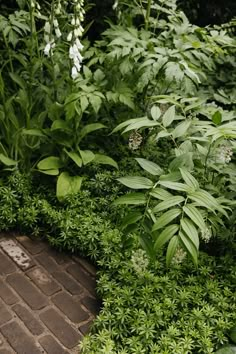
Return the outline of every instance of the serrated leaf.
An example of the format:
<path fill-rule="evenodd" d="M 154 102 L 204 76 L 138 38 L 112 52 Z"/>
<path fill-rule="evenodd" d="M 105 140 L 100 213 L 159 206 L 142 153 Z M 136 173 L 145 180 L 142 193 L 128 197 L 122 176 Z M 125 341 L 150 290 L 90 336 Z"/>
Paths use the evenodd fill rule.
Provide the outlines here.
<path fill-rule="evenodd" d="M 160 188 L 154 188 L 150 193 L 150 195 L 157 199 L 164 200 L 165 200 L 173 196 L 173 195 L 164 189 Z"/>
<path fill-rule="evenodd" d="M 97 130 L 103 129 L 107 127 L 106 126 L 100 123 L 92 123 L 94 124 L 89 124 L 83 127 L 80 133 L 80 140 L 81 140 L 88 134 Z"/>
<path fill-rule="evenodd" d="M 95 156 L 95 155 L 92 151 L 88 150 L 80 150 L 79 152 L 82 159 L 84 165 L 86 165 L 92 161 L 94 160 Z"/>
<path fill-rule="evenodd" d="M 120 204 L 133 205 L 146 204 L 146 198 L 145 194 L 141 193 L 131 193 L 120 197 L 113 202 L 114 205 L 122 205 Z"/>
<path fill-rule="evenodd" d="M 74 152 L 68 152 L 66 149 L 64 150 L 69 157 L 73 160 L 78 167 L 81 167 L 82 165 L 82 160 L 78 153 Z"/>
<path fill-rule="evenodd" d="M 117 169 L 119 169 L 118 165 L 115 160 L 114 160 L 110 157 L 106 155 L 100 154 L 95 154 L 95 157 L 93 161 L 95 163 L 109 165 L 115 167 Z"/>
<path fill-rule="evenodd" d="M 169 181 L 160 180 L 159 183 L 161 185 L 169 189 L 180 191 L 187 192 L 191 191 L 190 187 L 188 185 L 181 183 Z"/>
<path fill-rule="evenodd" d="M 83 94 L 80 98 L 81 109 L 83 113 L 85 111 L 89 105 L 89 102 L 86 96 L 84 95 Z"/>
<path fill-rule="evenodd" d="M 150 111 L 152 118 L 156 121 L 160 118 L 161 114 L 162 114 L 160 108 L 156 105 L 154 105 L 153 107 L 152 105 L 151 112 Z"/>
<path fill-rule="evenodd" d="M 152 209 L 153 213 L 157 213 L 163 210 L 168 209 L 178 204 L 179 204 L 185 200 L 185 198 L 181 196 L 174 196 L 170 198 L 161 202 Z"/>
<path fill-rule="evenodd" d="M 199 239 L 197 230 L 192 222 L 187 218 L 182 218 L 180 222 L 182 228 L 185 233 L 190 239 L 193 243 L 197 250 L 198 250 L 199 246 Z"/>
<path fill-rule="evenodd" d="M 164 127 L 167 127 L 174 121 L 175 117 L 175 107 L 174 105 L 170 107 L 169 107 L 165 113 L 164 114 L 162 118 L 163 123 Z"/>
<path fill-rule="evenodd" d="M 185 169 L 184 168 L 180 168 L 180 172 L 184 181 L 187 185 L 195 190 L 199 189 L 199 184 L 197 180 Z"/>
<path fill-rule="evenodd" d="M 156 175 L 161 175 L 163 172 L 163 170 L 155 163 L 146 159 L 140 158 L 135 158 L 135 159 L 143 169 L 153 175 L 158 176 Z"/>
<path fill-rule="evenodd" d="M 179 245 L 179 241 L 178 236 L 173 236 L 168 245 L 166 257 L 166 261 L 167 267 L 169 267 L 174 256 L 176 252 L 177 248 Z"/>
<path fill-rule="evenodd" d="M 64 200 L 66 196 L 76 194 L 80 191 L 83 178 L 79 176 L 71 176 L 66 172 L 64 172 L 59 175 L 57 182 L 57 189 L 56 194 L 59 201 L 63 201 Z"/>
<path fill-rule="evenodd" d="M 191 240 L 185 233 L 180 231 L 179 233 L 179 237 L 183 245 L 187 252 L 191 257 L 195 265 L 197 266 L 198 262 L 198 252 L 195 246 Z"/>
<path fill-rule="evenodd" d="M 134 189 L 150 189 L 153 187 L 153 183 L 150 179 L 143 177 L 135 176 L 132 176 L 128 177 L 122 177 L 117 179 L 119 182 L 128 187 Z"/>
<path fill-rule="evenodd" d="M 152 231 L 155 231 L 164 227 L 167 225 L 177 217 L 181 214 L 181 209 L 174 208 L 166 212 L 159 217 L 155 223 L 152 228 Z"/>
<path fill-rule="evenodd" d="M 201 213 L 200 212 L 195 206 L 187 204 L 183 208 L 184 213 L 201 229 L 199 230 L 205 230 L 206 226 L 206 225 L 203 218 Z"/>
<path fill-rule="evenodd" d="M 160 235 L 158 235 L 154 246 L 155 250 L 157 250 L 159 249 L 166 243 L 176 234 L 179 229 L 179 226 L 175 224 L 167 226 L 163 231 L 162 231 Z"/>
<path fill-rule="evenodd" d="M 97 114 L 102 104 L 102 100 L 99 96 L 92 93 L 89 97 L 89 101 L 93 108 L 96 114 Z"/>
<path fill-rule="evenodd" d="M 123 218 L 121 226 L 121 230 L 123 230 L 127 228 L 127 226 L 135 223 L 141 219 L 143 218 L 143 214 L 142 214 L 139 212 L 132 212 L 130 213 Z"/>
<path fill-rule="evenodd" d="M 40 170 L 49 170 L 58 169 L 64 166 L 64 164 L 59 157 L 51 156 L 46 158 L 45 158 L 42 160 L 37 164 L 37 168 Z"/>
<path fill-rule="evenodd" d="M 182 122 L 176 126 L 176 127 L 172 133 L 173 138 L 176 139 L 176 138 L 184 136 L 189 128 L 191 124 L 191 122 L 189 121 L 185 121 L 183 122 Z"/>
<path fill-rule="evenodd" d="M 4 165 L 9 166 L 15 166 L 17 163 L 18 162 L 14 160 L 8 157 L 7 157 L 1 153 L 0 154 L 0 163 L 1 161 Z"/>

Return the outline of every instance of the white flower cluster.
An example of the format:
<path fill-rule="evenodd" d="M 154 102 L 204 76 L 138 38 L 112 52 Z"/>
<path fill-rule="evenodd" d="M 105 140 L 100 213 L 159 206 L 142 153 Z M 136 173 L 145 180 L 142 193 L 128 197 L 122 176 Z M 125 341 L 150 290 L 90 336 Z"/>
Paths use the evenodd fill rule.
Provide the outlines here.
<path fill-rule="evenodd" d="M 174 256 L 172 260 L 172 261 L 174 264 L 178 264 L 182 263 L 184 259 L 186 256 L 186 252 L 180 247 L 178 247 Z"/>
<path fill-rule="evenodd" d="M 84 19 L 84 16 L 85 12 L 83 8 L 84 2 L 84 0 L 74 0 L 75 14 L 72 18 L 71 23 L 73 30 L 69 32 L 68 36 L 67 37 L 67 41 L 72 43 L 71 44 L 69 50 L 69 58 L 72 60 L 73 64 L 71 74 L 72 79 L 75 80 L 78 76 L 81 69 L 81 66 L 83 58 L 81 54 L 82 49 L 83 51 L 83 46 L 81 43 L 79 38 L 82 36 L 84 30 L 81 24 Z"/>
<path fill-rule="evenodd" d="M 218 155 L 220 162 L 221 162 L 225 164 L 229 163 L 231 160 L 233 153 L 232 148 L 230 146 L 222 145 L 219 150 L 219 157 Z"/>
<path fill-rule="evenodd" d="M 137 250 L 132 252 L 131 260 L 132 264 L 133 267 L 137 274 L 142 275 L 147 269 L 149 262 L 149 261 L 144 250 L 140 249 Z"/>
<path fill-rule="evenodd" d="M 136 130 L 132 132 L 129 137 L 129 141 L 128 146 L 129 144 L 129 149 L 134 151 L 138 149 L 142 143 L 143 139 L 141 134 Z"/>
<path fill-rule="evenodd" d="M 212 234 L 209 228 L 205 228 L 207 229 L 201 230 L 201 237 L 204 242 L 207 243 L 209 242 L 212 236 Z"/>
<path fill-rule="evenodd" d="M 54 53 L 52 51 L 55 46 L 55 43 L 54 34 L 58 40 L 62 35 L 61 31 L 60 30 L 58 21 L 54 14 L 53 18 L 49 17 L 49 21 L 48 19 L 45 23 L 44 30 L 44 39 L 46 43 L 46 45 L 44 49 L 44 53 L 46 56 L 50 56 Z M 60 0 L 59 0 L 55 8 L 55 14 L 60 15 L 61 13 L 61 5 Z"/>

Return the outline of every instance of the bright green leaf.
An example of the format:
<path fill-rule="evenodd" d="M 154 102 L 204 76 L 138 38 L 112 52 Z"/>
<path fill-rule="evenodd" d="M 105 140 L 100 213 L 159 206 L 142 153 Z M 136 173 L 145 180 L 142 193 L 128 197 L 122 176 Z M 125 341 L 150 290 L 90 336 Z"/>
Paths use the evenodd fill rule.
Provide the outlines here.
<path fill-rule="evenodd" d="M 175 190 L 179 191 L 188 192 L 190 191 L 190 187 L 187 185 L 182 183 L 167 181 L 160 180 L 159 183 L 161 185 L 166 188 Z"/>
<path fill-rule="evenodd" d="M 164 227 L 167 225 L 177 217 L 181 214 L 181 209 L 174 208 L 166 212 L 159 217 L 154 225 L 153 224 L 152 231 L 155 231 Z"/>
<path fill-rule="evenodd" d="M 66 196 L 76 194 L 80 191 L 83 178 L 79 176 L 71 176 L 66 172 L 62 172 L 58 178 L 57 183 L 57 192 L 56 190 L 57 197 L 59 201 L 63 201 L 64 200 Z"/>
<path fill-rule="evenodd" d="M 167 267 L 169 267 L 174 256 L 176 252 L 177 248 L 179 245 L 179 241 L 178 236 L 173 236 L 168 245 L 166 257 L 166 261 Z"/>
<path fill-rule="evenodd" d="M 153 106 L 152 106 L 151 110 L 151 114 L 152 118 L 156 121 L 160 118 L 161 114 L 161 112 L 160 108 L 156 105 L 155 105 Z"/>
<path fill-rule="evenodd" d="M 163 172 L 163 170 L 155 163 L 151 161 L 141 158 L 135 158 L 135 159 L 143 169 L 151 174 L 156 176 L 157 175 L 161 175 Z"/>
<path fill-rule="evenodd" d="M 174 105 L 170 107 L 169 107 L 165 113 L 164 114 L 162 118 L 163 123 L 164 127 L 167 127 L 174 121 L 175 117 L 175 107 Z"/>
<path fill-rule="evenodd" d="M 127 226 L 135 223 L 141 219 L 142 219 L 143 215 L 139 212 L 132 212 L 130 213 L 123 218 L 121 226 L 121 230 L 127 229 L 126 228 Z"/>
<path fill-rule="evenodd" d="M 180 222 L 182 228 L 185 233 L 189 238 L 192 242 L 198 251 L 199 245 L 199 239 L 197 230 L 193 223 L 187 218 L 182 218 Z"/>
<path fill-rule="evenodd" d="M 37 168 L 40 170 L 47 170 L 58 169 L 64 166 L 64 164 L 59 157 L 51 156 L 42 160 L 37 164 Z"/>
<path fill-rule="evenodd" d="M 180 168 L 180 170 L 182 177 L 184 181 L 189 187 L 194 189 L 195 190 L 199 189 L 199 184 L 197 180 L 185 169 L 184 168 Z"/>
<path fill-rule="evenodd" d="M 1 161 L 4 165 L 9 166 L 15 166 L 17 163 L 18 162 L 14 160 L 7 157 L 1 153 L 0 154 L 0 163 Z"/>
<path fill-rule="evenodd" d="M 89 163 L 94 160 L 95 156 L 95 155 L 92 151 L 88 150 L 80 150 L 79 153 L 80 151 L 80 155 L 82 159 L 84 165 L 88 164 Z"/>
<path fill-rule="evenodd" d="M 103 164 L 109 165 L 115 167 L 117 169 L 119 168 L 117 163 L 110 157 L 102 154 L 95 154 L 95 157 L 93 161 L 94 163 Z"/>
<path fill-rule="evenodd" d="M 179 204 L 185 200 L 185 198 L 181 196 L 174 196 L 170 198 L 161 202 L 152 209 L 153 213 L 157 213 L 163 210 L 168 209 L 178 204 Z"/>
<path fill-rule="evenodd" d="M 153 186 L 153 182 L 149 179 L 144 177 L 134 176 L 122 177 L 117 179 L 119 182 L 128 187 L 134 189 L 151 189 Z"/>
<path fill-rule="evenodd" d="M 173 224 L 168 226 L 160 233 L 162 234 L 158 235 L 154 246 L 155 250 L 157 250 L 159 249 L 175 235 L 179 229 L 179 226 L 175 224 Z"/>
<path fill-rule="evenodd" d="M 179 237 L 183 245 L 187 252 L 191 257 L 195 265 L 197 266 L 198 262 L 198 254 L 197 250 L 195 246 L 191 240 L 185 233 L 180 231 L 179 233 Z"/>
<path fill-rule="evenodd" d="M 188 204 L 183 207 L 184 214 L 185 213 L 200 229 L 201 230 L 205 230 L 206 226 L 203 218 L 201 213 L 200 212 L 195 206 Z"/>
<path fill-rule="evenodd" d="M 82 160 L 78 153 L 74 152 L 68 152 L 66 149 L 64 150 L 69 157 L 73 160 L 78 167 L 81 167 L 82 165 Z"/>
<path fill-rule="evenodd" d="M 173 195 L 164 189 L 160 188 L 154 188 L 150 193 L 150 195 L 157 199 L 164 200 L 165 200 L 173 196 Z"/>

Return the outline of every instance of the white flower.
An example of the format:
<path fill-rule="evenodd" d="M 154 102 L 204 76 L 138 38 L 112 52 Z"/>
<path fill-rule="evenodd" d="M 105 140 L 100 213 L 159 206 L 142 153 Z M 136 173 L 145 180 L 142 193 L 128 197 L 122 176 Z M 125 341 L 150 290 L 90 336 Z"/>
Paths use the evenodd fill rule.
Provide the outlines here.
<path fill-rule="evenodd" d="M 74 81 L 78 76 L 79 74 L 76 67 L 74 66 L 72 67 L 71 76 Z"/>
<path fill-rule="evenodd" d="M 60 29 L 58 28 L 56 28 L 55 31 L 56 37 L 59 38 L 60 38 L 62 34 L 61 33 Z"/>
<path fill-rule="evenodd" d="M 47 20 L 45 23 L 44 30 L 46 33 L 50 33 L 51 31 L 51 27 L 49 22 Z"/>
<path fill-rule="evenodd" d="M 74 28 L 74 33 L 75 37 L 77 37 L 82 36 L 82 32 L 81 32 L 80 28 L 76 28 L 75 30 Z"/>
<path fill-rule="evenodd" d="M 83 50 L 84 46 L 83 46 L 78 38 L 76 38 L 75 43 L 78 49 L 79 50 Z"/>
<path fill-rule="evenodd" d="M 53 23 L 56 29 L 57 28 L 59 27 L 58 21 L 59 20 L 55 19 L 54 18 Z"/>
<path fill-rule="evenodd" d="M 212 236 L 211 232 L 209 228 L 205 228 L 207 229 L 201 230 L 201 237 L 205 243 L 208 243 L 210 240 Z"/>
<path fill-rule="evenodd" d="M 67 41 L 70 42 L 71 42 L 73 36 L 73 32 L 72 31 L 70 32 L 69 33 L 67 37 Z"/>
<path fill-rule="evenodd" d="M 51 49 L 51 43 L 47 43 L 44 49 L 44 54 L 47 56 L 49 56 Z"/>
<path fill-rule="evenodd" d="M 40 4 L 37 2 L 36 5 L 38 10 L 42 9 L 41 8 Z"/>
<path fill-rule="evenodd" d="M 113 10 L 116 10 L 118 6 L 119 1 L 117 0 L 115 0 L 115 1 L 112 7 Z"/>
<path fill-rule="evenodd" d="M 229 146 L 222 145 L 220 148 L 219 155 L 219 157 L 218 157 L 220 161 L 221 162 L 225 164 L 229 163 L 231 160 L 233 153 L 232 148 Z"/>
<path fill-rule="evenodd" d="M 46 44 L 50 42 L 50 38 L 48 34 L 46 34 L 44 35 L 44 39 L 46 43 Z"/>
<path fill-rule="evenodd" d="M 141 249 L 139 249 L 137 250 L 132 252 L 131 260 L 133 268 L 137 274 L 142 275 L 143 275 L 147 269 L 149 262 L 145 251 Z"/>
<path fill-rule="evenodd" d="M 172 261 L 174 264 L 178 264 L 182 263 L 184 259 L 186 256 L 186 252 L 180 247 L 178 247 L 174 256 L 172 260 Z"/>
<path fill-rule="evenodd" d="M 71 25 L 73 25 L 74 27 L 75 23 L 75 18 L 73 17 L 71 21 Z"/>
<path fill-rule="evenodd" d="M 74 65 L 76 68 L 79 73 L 81 69 L 81 65 L 79 61 L 78 60 L 74 60 Z"/>
<path fill-rule="evenodd" d="M 55 9 L 55 13 L 56 15 L 60 15 L 61 13 L 61 11 L 62 7 L 60 2 L 59 1 L 57 8 Z"/>

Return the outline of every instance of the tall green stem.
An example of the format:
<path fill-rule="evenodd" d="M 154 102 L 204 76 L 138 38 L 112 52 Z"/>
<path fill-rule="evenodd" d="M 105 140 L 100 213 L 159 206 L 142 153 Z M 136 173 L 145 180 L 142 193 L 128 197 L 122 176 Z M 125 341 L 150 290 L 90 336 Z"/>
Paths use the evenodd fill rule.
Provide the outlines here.
<path fill-rule="evenodd" d="M 148 30 L 149 28 L 149 23 L 151 10 L 151 6 L 152 0 L 148 0 L 146 13 L 145 24 L 145 30 Z"/>

